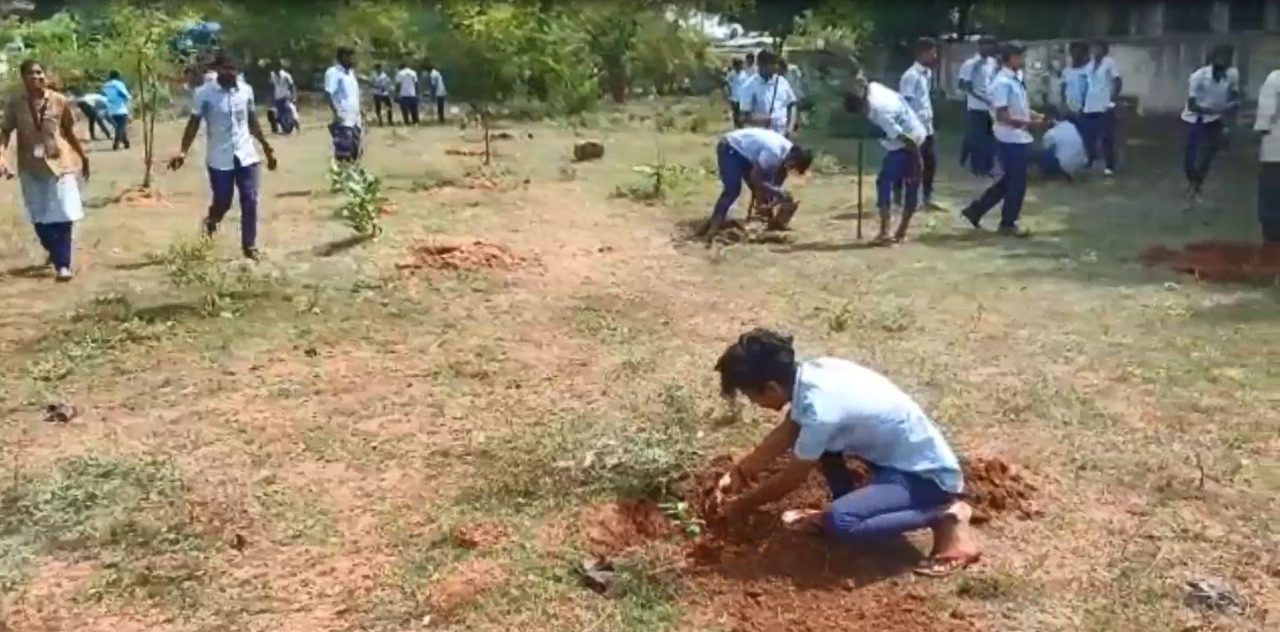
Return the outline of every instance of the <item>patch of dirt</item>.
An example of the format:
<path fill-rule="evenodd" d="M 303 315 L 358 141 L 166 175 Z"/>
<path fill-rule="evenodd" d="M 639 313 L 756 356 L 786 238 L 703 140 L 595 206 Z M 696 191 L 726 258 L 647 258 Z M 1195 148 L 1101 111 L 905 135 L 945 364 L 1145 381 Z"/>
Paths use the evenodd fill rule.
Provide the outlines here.
<path fill-rule="evenodd" d="M 1041 514 L 1033 499 L 1038 489 L 1010 464 L 996 457 L 973 457 L 962 460 L 966 499 L 974 508 L 973 523 L 978 524 L 988 522 L 998 515 L 1007 514 L 1023 519 L 1033 519 Z"/>
<path fill-rule="evenodd" d="M 485 154 L 485 149 L 483 143 L 476 145 L 471 145 L 459 147 L 449 147 L 445 149 L 445 154 L 452 156 L 483 157 Z M 491 146 L 489 155 L 493 156 L 497 155 Z"/>
<path fill-rule="evenodd" d="M 606 558 L 615 556 L 653 540 L 670 537 L 677 533 L 677 527 L 654 501 L 643 499 L 621 499 L 610 503 L 589 508 L 581 517 L 580 524 L 590 552 L 597 556 Z"/>
<path fill-rule="evenodd" d="M 1161 266 L 1183 273 L 1190 274 L 1201 280 L 1216 282 L 1270 281 L 1280 277 L 1280 244 L 1264 244 L 1216 240 L 1207 240 L 1186 244 L 1181 251 L 1162 246 L 1154 246 L 1143 250 L 1138 257 L 1146 266 Z"/>
<path fill-rule="evenodd" d="M 495 561 L 484 559 L 470 558 L 458 564 L 450 574 L 432 584 L 427 601 L 433 611 L 442 614 L 447 614 L 472 601 L 505 582 L 508 574 L 506 569 Z"/>
<path fill-rule="evenodd" d="M 397 269 L 406 270 L 434 269 L 439 270 L 510 270 L 524 266 L 528 260 L 515 254 L 505 245 L 482 239 L 428 239 L 413 244 L 409 249 L 410 259 L 397 264 Z"/>
<path fill-rule="evenodd" d="M 720 245 L 743 244 L 786 244 L 794 240 L 789 232 L 782 230 L 775 230 L 762 221 L 752 221 L 745 223 L 732 219 L 723 223 L 713 242 Z M 675 241 L 705 243 L 705 237 L 699 233 L 707 221 L 700 219 L 680 223 L 673 236 Z"/>
<path fill-rule="evenodd" d="M 452 535 L 454 541 L 459 547 L 469 550 L 487 549 L 501 544 L 508 535 L 505 529 L 499 524 L 487 522 L 476 522 L 457 528 Z"/>

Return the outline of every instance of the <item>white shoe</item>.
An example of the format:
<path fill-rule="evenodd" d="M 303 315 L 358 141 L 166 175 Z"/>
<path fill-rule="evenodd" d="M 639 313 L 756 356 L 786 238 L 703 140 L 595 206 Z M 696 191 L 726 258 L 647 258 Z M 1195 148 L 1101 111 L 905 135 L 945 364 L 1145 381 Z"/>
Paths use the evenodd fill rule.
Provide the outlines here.
<path fill-rule="evenodd" d="M 1114 175 L 1114 170 L 1107 167 L 1104 171 L 1104 175 L 1107 177 L 1113 177 Z"/>
<path fill-rule="evenodd" d="M 74 274 L 70 268 L 64 267 L 56 269 L 55 280 L 59 282 L 68 282 L 74 278 Z"/>

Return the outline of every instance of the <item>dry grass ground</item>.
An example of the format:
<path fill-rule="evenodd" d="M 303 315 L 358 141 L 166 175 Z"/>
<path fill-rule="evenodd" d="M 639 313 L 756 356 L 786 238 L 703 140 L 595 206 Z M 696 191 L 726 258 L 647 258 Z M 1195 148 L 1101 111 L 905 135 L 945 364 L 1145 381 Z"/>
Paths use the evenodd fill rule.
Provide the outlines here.
<path fill-rule="evenodd" d="M 511 124 L 511 138 L 498 141 L 496 172 L 447 150 L 474 146 L 476 132 L 455 127 L 371 131 L 367 165 L 385 179 L 394 207 L 377 242 L 351 243 L 326 182 L 327 137 L 318 126 L 278 143 L 282 171 L 265 176 L 261 238 L 269 260 L 253 267 L 237 260 L 236 225 L 230 218 L 211 255 L 194 246 L 206 197 L 200 164 L 161 178 L 162 200 L 109 200 L 137 180 L 139 156 L 98 151 L 88 197 L 99 201 L 79 230 L 78 279 L 66 287 L 26 268 L 41 261 L 11 184 L 0 253 L 0 447 L 0 629 L 23 630 L 749 630 L 724 594 L 707 595 L 681 577 L 668 544 L 651 544 L 620 570 L 621 590 L 607 598 L 582 589 L 572 571 L 588 546 L 578 521 L 585 507 L 619 496 L 661 495 L 684 471 L 760 436 L 770 418 L 754 411 L 735 421 L 724 416 L 711 367 L 718 352 L 742 330 L 761 323 L 794 331 L 804 353 L 845 355 L 880 369 L 920 398 L 963 452 L 996 455 L 1023 468 L 1039 485 L 1042 517 L 998 520 L 982 529 L 988 557 L 971 574 L 927 582 L 903 573 L 821 589 L 774 577 L 739 581 L 790 585 L 798 616 L 814 601 L 863 604 L 851 612 L 898 608 L 909 596 L 912 619 L 883 617 L 881 629 L 1103 630 L 1265 630 L 1280 622 L 1280 548 L 1276 530 L 1280 330 L 1275 287 L 1210 285 L 1141 267 L 1135 255 L 1146 244 L 1252 232 L 1248 167 L 1215 173 L 1216 215 L 1184 217 L 1174 146 L 1135 138 L 1121 179 L 1035 187 L 1027 205 L 1031 240 L 1011 242 L 957 232 L 943 213 L 921 216 L 913 245 L 866 251 L 853 239 L 852 141 L 822 140 L 829 170 L 798 186 L 802 204 L 791 243 L 705 249 L 676 239 L 677 225 L 705 215 L 718 186 L 707 176 L 714 128 L 658 107 L 668 131 L 656 135 L 651 106 L 601 114 L 580 132 L 565 124 Z M 479 237 L 511 249 L 507 269 L 401 269 L 414 243 L 441 237 Z M 1246 615 L 1200 614 L 1182 605 L 1184 580 L 1211 576 L 1230 580 L 1251 602 Z M 660 148 L 680 184 L 660 205 L 625 198 Z M 944 142 L 940 198 L 955 206 L 979 188 L 953 166 L 954 149 Z M 603 161 L 570 164 L 575 134 L 605 141 Z M 41 421 L 43 406 L 67 400 L 82 412 L 67 426 Z M 161 148 L 176 145 L 177 124 L 167 127 Z"/>

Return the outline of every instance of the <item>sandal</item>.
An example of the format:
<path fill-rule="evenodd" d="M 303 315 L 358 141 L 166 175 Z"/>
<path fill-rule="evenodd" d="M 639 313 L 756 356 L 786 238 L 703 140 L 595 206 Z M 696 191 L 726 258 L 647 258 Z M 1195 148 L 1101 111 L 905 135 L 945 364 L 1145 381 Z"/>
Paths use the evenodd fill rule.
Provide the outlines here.
<path fill-rule="evenodd" d="M 915 574 L 927 577 L 940 578 L 948 577 L 977 563 L 981 559 L 981 554 L 974 554 L 965 557 L 949 558 L 942 558 L 932 557 L 925 560 L 912 570 Z"/>

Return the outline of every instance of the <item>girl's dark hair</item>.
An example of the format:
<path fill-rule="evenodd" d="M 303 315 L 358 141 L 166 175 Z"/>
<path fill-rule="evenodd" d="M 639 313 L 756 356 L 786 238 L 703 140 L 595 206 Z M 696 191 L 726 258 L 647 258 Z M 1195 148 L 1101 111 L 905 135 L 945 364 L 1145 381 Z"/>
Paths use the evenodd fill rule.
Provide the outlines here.
<path fill-rule="evenodd" d="M 741 335 L 735 343 L 729 346 L 716 363 L 715 370 L 720 373 L 721 391 L 725 396 L 733 396 L 740 392 L 759 392 L 770 382 L 777 383 L 789 393 L 795 380 L 797 369 L 791 336 L 762 328 L 758 328 Z"/>
<path fill-rule="evenodd" d="M 40 66 L 40 64 L 37 60 L 28 58 L 21 62 L 19 69 L 21 75 L 25 75 L 30 74 L 35 67 Z"/>

